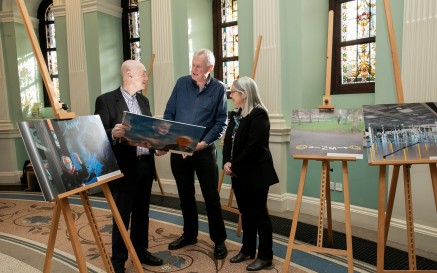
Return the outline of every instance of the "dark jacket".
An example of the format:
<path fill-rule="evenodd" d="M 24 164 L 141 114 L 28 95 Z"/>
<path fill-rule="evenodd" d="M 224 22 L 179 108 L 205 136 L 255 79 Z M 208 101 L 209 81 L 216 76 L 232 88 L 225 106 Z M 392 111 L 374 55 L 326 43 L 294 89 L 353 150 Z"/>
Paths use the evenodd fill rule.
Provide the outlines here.
<path fill-rule="evenodd" d="M 231 161 L 232 137 L 233 131 L 236 124 L 234 117 L 239 114 L 235 112 L 231 113 L 228 127 L 225 135 L 223 151 L 223 166 L 227 161 L 232 163 L 231 169 L 236 176 L 232 180 L 233 186 L 237 183 L 250 189 L 260 189 L 274 184 L 279 182 L 278 178 L 273 165 L 273 160 L 269 148 L 269 144 L 270 124 L 267 112 L 261 108 L 254 108 L 250 114 L 240 120 L 240 124 L 235 135 L 233 153 L 233 158 Z"/>
<path fill-rule="evenodd" d="M 112 148 L 122 173 L 125 173 L 129 165 L 136 156 L 136 146 L 132 146 L 120 141 L 112 141 L 112 130 L 116 124 L 122 123 L 123 115 L 123 111 L 129 111 L 128 107 L 119 88 L 115 90 L 101 95 L 96 99 L 95 108 L 95 114 L 100 115 L 103 125 L 105 129 Z M 151 116 L 150 107 L 148 99 L 140 93 L 136 95 L 142 114 L 147 116 Z M 110 183 L 111 186 L 120 186 L 121 188 L 128 189 L 133 186 L 128 184 L 133 182 L 125 182 L 121 186 L 119 181 Z M 153 169 L 155 169 L 155 165 L 153 153 L 151 149 Z"/>

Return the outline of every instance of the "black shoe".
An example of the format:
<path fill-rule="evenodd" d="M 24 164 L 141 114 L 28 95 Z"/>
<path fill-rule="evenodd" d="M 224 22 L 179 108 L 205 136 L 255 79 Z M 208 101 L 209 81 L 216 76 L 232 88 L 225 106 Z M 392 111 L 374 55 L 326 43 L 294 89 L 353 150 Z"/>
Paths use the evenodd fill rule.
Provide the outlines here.
<path fill-rule="evenodd" d="M 272 260 L 261 260 L 257 258 L 254 262 L 250 263 L 246 268 L 247 271 L 258 271 L 263 269 L 267 269 L 268 270 L 273 268 L 273 265 Z"/>
<path fill-rule="evenodd" d="M 114 269 L 115 273 L 125 273 L 125 268 L 116 268 L 118 269 Z"/>
<path fill-rule="evenodd" d="M 241 252 L 238 253 L 238 254 L 230 259 L 230 263 L 239 263 L 249 258 L 252 259 L 254 258 L 254 255 L 247 255 Z"/>
<path fill-rule="evenodd" d="M 223 259 L 227 256 L 228 252 L 225 243 L 223 242 L 224 243 L 217 244 L 215 245 L 214 250 L 214 258 L 217 259 Z"/>
<path fill-rule="evenodd" d="M 145 264 L 151 266 L 156 266 L 163 265 L 163 260 L 157 257 L 150 253 L 151 252 L 146 251 L 144 254 L 139 257 L 140 262 L 143 264 Z"/>
<path fill-rule="evenodd" d="M 170 250 L 174 250 L 179 249 L 183 247 L 188 245 L 192 245 L 197 243 L 197 239 L 196 238 L 192 239 L 189 239 L 183 236 L 182 236 L 177 239 L 169 244 L 168 249 Z"/>

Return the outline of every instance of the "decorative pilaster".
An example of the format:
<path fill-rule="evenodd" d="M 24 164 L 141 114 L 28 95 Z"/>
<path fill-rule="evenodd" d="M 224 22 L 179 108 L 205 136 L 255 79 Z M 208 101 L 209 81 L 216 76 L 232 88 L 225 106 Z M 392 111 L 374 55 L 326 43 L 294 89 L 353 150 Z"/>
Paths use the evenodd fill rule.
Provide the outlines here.
<path fill-rule="evenodd" d="M 88 85 L 85 46 L 84 26 L 81 3 L 83 1 L 73 1 L 65 0 L 66 20 L 67 42 L 69 81 L 70 98 L 71 106 L 71 111 L 76 113 L 77 116 L 82 115 L 89 115 L 91 112 L 89 98 L 89 89 Z"/>
<path fill-rule="evenodd" d="M 173 89 L 174 81 L 174 72 L 173 51 L 172 47 L 173 43 L 172 38 L 171 0 L 151 0 L 151 7 L 152 31 L 152 49 L 155 54 L 155 61 L 153 70 L 154 97 L 155 114 L 162 115 L 164 112 L 167 101 L 170 96 Z"/>
<path fill-rule="evenodd" d="M 273 129 L 283 128 L 285 124 L 283 117 L 281 106 L 281 66 L 280 50 L 279 17 L 279 0 L 253 0 L 253 29 L 254 49 L 258 40 L 258 36 L 262 35 L 262 42 L 256 76 L 256 81 L 259 87 L 262 98 L 270 113 L 270 117 Z"/>
<path fill-rule="evenodd" d="M 6 83 L 6 77 L 5 62 L 3 58 L 4 54 L 3 49 L 3 43 L 0 42 L 0 148 L 2 151 L 2 155 L 0 158 L 0 184 L 8 184 L 19 183 L 19 173 L 17 169 L 17 160 L 15 143 L 16 139 L 20 137 L 18 131 L 11 120 L 10 111 L 8 103 L 8 95 Z M 0 24 L 7 22 L 21 22 L 21 17 L 19 17 L 11 10 L 6 12 L 2 12 L 0 16 Z M 3 28 L 0 28 L 0 37 L 4 37 Z M 12 95 L 20 96 L 17 93 Z"/>
<path fill-rule="evenodd" d="M 287 176 L 286 166 L 284 163 L 288 155 L 289 128 L 286 127 L 286 122 L 282 113 L 281 100 L 282 89 L 281 82 L 281 59 L 280 55 L 281 49 L 280 43 L 279 22 L 280 17 L 279 10 L 279 0 L 253 0 L 253 30 L 254 50 L 258 40 L 258 36 L 262 34 L 262 41 L 255 79 L 258 85 L 261 97 L 269 111 L 270 122 L 271 124 L 270 149 L 274 159 L 275 168 L 281 182 L 271 188 L 269 196 L 269 208 L 275 211 L 284 211 L 284 205 L 281 200 L 283 195 L 286 194 Z"/>

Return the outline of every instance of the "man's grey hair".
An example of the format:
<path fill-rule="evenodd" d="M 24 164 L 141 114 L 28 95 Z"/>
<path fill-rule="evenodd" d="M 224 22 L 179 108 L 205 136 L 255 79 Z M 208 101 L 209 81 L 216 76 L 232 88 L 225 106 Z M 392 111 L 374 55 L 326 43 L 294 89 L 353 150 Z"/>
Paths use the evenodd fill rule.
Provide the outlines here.
<path fill-rule="evenodd" d="M 213 52 L 207 49 L 201 49 L 193 53 L 193 58 L 198 56 L 201 55 L 205 55 L 207 60 L 207 64 L 208 66 L 213 65 L 214 67 L 215 63 L 215 58 Z"/>

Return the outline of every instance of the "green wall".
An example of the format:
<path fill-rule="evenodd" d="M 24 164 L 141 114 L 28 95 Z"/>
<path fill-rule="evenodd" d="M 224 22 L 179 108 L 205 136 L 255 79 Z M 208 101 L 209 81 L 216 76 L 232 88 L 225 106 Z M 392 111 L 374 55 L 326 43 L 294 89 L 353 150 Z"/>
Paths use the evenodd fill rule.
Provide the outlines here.
<path fill-rule="evenodd" d="M 120 70 L 120 66 L 123 61 L 122 35 L 121 24 L 121 19 L 113 16 L 98 12 L 84 13 L 85 37 L 86 59 L 87 67 L 88 83 L 90 98 L 90 104 L 91 114 L 94 114 L 95 100 L 101 94 L 115 89 L 120 86 L 121 82 Z"/>
<path fill-rule="evenodd" d="M 297 108 L 317 108 L 320 104 L 325 91 L 326 53 L 327 41 L 328 1 L 322 3 L 318 0 L 303 0 L 295 1 L 279 0 L 279 11 L 281 58 L 282 112 L 287 123 L 289 123 L 291 110 Z M 339 95 L 333 97 L 333 103 L 336 108 L 356 108 L 366 104 L 370 104 L 395 101 L 394 92 L 394 81 L 392 76 L 391 59 L 382 0 L 378 0 L 377 5 L 378 14 L 377 27 L 377 48 L 378 80 L 375 94 Z M 377 195 L 378 169 L 367 165 L 367 159 L 366 154 L 363 160 L 348 163 L 351 204 L 376 209 L 377 205 Z M 239 32 L 240 54 L 240 67 L 241 75 L 250 75 L 253 59 L 254 49 L 252 1 L 246 0 L 239 0 Z M 320 190 L 321 162 L 310 162 L 307 177 L 304 194 L 318 199 Z M 287 166 L 287 192 L 296 194 L 302 162 L 288 157 L 285 159 Z M 402 33 L 403 1 L 392 2 L 392 10 L 396 32 Z M 342 174 L 341 163 L 335 162 L 331 164 L 333 171 L 330 179 L 335 182 L 342 182 Z M 343 192 L 332 192 L 332 201 L 343 202 Z M 399 52 L 401 47 L 401 37 L 397 36 Z"/>
<path fill-rule="evenodd" d="M 295 108 L 316 108 L 321 102 L 325 86 L 328 7 L 328 1 L 312 0 L 279 0 L 279 13 L 281 68 L 281 90 L 274 90 L 281 93 L 281 107 L 285 120 L 289 124 L 291 110 Z M 84 15 L 88 77 L 90 89 L 90 103 L 94 104 L 95 97 L 102 93 L 116 88 L 120 83 L 119 68 L 122 61 L 121 19 L 106 14 L 90 12 Z M 201 48 L 212 48 L 212 0 L 171 0 L 171 13 L 172 25 L 174 79 L 189 74 L 190 54 L 194 50 Z M 365 104 L 384 103 L 396 103 L 396 97 L 392 63 L 382 0 L 377 0 L 377 78 L 375 94 L 341 95 L 333 96 L 333 103 L 336 108 L 360 107 Z M 368 166 L 366 158 L 348 164 L 352 204 L 364 207 L 376 209 L 378 172 L 377 168 Z M 240 75 L 250 75 L 252 67 L 255 42 L 253 29 L 253 4 L 252 0 L 239 0 L 239 9 Z M 5 67 L 17 67 L 17 57 L 27 50 L 29 44 L 22 25 L 14 23 L 1 23 Z M 69 98 L 67 50 L 65 31 L 65 17 L 56 18 L 58 56 L 62 101 L 69 103 Z M 151 33 L 151 0 L 140 1 L 141 34 L 142 46 L 142 61 L 148 69 L 152 52 Z M 306 196 L 319 198 L 321 162 L 310 162 L 305 191 Z M 287 193 L 296 193 L 302 162 L 287 156 L 284 160 L 287 170 L 287 182 Z M 400 58 L 402 50 L 402 38 L 403 0 L 391 1 L 391 7 Z M 20 101 L 19 96 L 8 95 L 12 122 L 21 120 Z M 6 71 L 8 94 L 15 94 L 18 84 L 18 75 Z M 331 179 L 336 182 L 342 182 L 342 175 L 340 163 L 332 163 Z M 333 201 L 343 201 L 342 193 L 332 192 Z M 153 105 L 153 85 L 150 81 L 148 95 Z M 23 152 L 22 144 L 17 143 L 17 154 Z M 219 165 L 221 165 L 221 147 L 218 148 Z M 234 106 L 228 102 L 230 110 Z"/>

